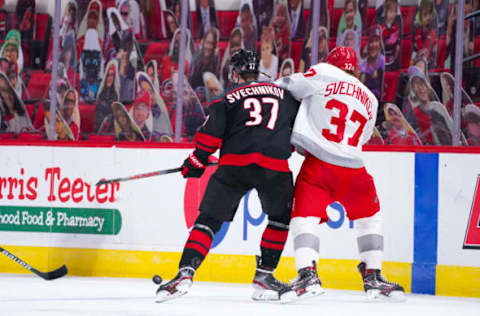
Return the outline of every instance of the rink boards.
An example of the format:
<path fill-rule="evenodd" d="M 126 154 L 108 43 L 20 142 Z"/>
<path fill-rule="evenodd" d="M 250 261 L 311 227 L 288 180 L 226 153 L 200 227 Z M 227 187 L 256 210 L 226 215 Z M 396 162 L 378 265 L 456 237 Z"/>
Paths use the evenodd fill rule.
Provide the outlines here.
<path fill-rule="evenodd" d="M 168 279 L 176 273 L 180 253 L 197 213 L 197 208 L 209 176 L 216 170 L 212 166 L 201 179 L 184 180 L 178 173 L 113 185 L 93 186 L 99 179 L 121 177 L 144 172 L 178 167 L 191 149 L 187 148 L 153 148 L 13 146 L 2 146 L 0 169 L 0 237 L 4 247 L 40 270 L 49 270 L 66 263 L 70 275 L 128 277 L 149 277 L 157 273 Z M 480 153 L 453 152 L 443 153 L 387 152 L 365 152 L 367 170 L 374 176 L 384 218 L 385 243 L 384 272 L 391 280 L 401 283 L 407 290 L 416 293 L 480 297 L 480 190 L 476 191 L 480 169 Z M 234 222 L 224 225 L 215 238 L 212 251 L 196 275 L 199 281 L 250 282 L 254 271 L 254 255 L 258 253 L 259 241 L 266 221 L 255 191 L 249 193 L 241 200 Z M 319 273 L 325 287 L 360 290 L 361 282 L 356 267 L 358 260 L 354 223 L 349 222 L 342 207 L 336 203 L 327 209 L 331 220 L 322 228 Z M 296 276 L 292 246 L 290 237 L 276 275 L 286 281 Z M 7 273 L 25 273 L 24 268 L 3 256 L 0 260 L 0 271 Z M 303 158 L 295 153 L 289 162 L 295 175 L 298 171 Z"/>

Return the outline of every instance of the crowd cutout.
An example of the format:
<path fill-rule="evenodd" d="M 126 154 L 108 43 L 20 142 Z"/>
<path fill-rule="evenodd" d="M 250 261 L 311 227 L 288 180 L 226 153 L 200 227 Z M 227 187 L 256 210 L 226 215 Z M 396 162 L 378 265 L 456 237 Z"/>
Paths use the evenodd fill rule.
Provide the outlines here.
<path fill-rule="evenodd" d="M 14 133 L 37 132 L 49 139 L 74 140 L 86 138 L 82 130 L 80 106 L 94 108 L 93 133 L 99 135 L 111 135 L 118 141 L 173 142 L 177 118 L 177 99 L 182 99 L 181 142 L 191 142 L 198 127 L 202 125 L 208 112 L 208 104 L 234 84 L 228 76 L 230 57 L 240 48 L 255 50 L 260 57 L 260 80 L 273 81 L 296 72 L 305 72 L 310 68 L 313 44 L 312 13 L 302 0 L 241 0 L 230 33 L 226 34 L 213 0 L 195 0 L 195 11 L 188 8 L 186 41 L 184 59 L 184 76 L 179 76 L 181 4 L 179 0 L 149 1 L 125 0 L 108 1 L 92 0 L 68 0 L 64 6 L 60 28 L 60 55 L 57 69 L 53 69 L 52 50 L 45 56 L 45 72 L 57 71 L 56 95 L 46 91 L 42 100 L 32 100 L 26 87 L 31 69 L 27 69 L 24 54 L 35 36 L 35 0 L 17 1 L 14 13 L 6 11 L 4 0 L 0 0 L 0 38 L 4 38 L 0 50 L 0 133 Z M 373 93 L 380 103 L 376 128 L 369 144 L 418 145 L 452 145 L 454 136 L 453 101 L 456 20 L 457 6 L 448 0 L 419 0 L 412 16 L 407 16 L 400 0 L 377 0 L 374 8 L 368 8 L 367 0 L 344 0 L 342 8 L 333 7 L 334 1 L 322 0 L 320 4 L 317 60 L 324 63 L 329 51 L 336 45 L 350 46 L 357 52 L 360 79 Z M 460 142 L 464 145 L 480 146 L 480 72 L 475 61 L 464 63 L 464 89 L 462 93 Z M 465 20 L 464 58 L 476 53 L 475 39 L 480 40 L 480 19 Z M 164 55 L 146 58 L 145 48 L 152 42 L 168 42 Z M 50 105 L 52 98 L 56 98 L 55 133 L 50 135 Z M 384 79 L 393 74 L 398 82 L 392 98 L 385 98 L 391 83 Z M 479 9 L 479 1 L 466 2 L 466 14 Z M 180 77 L 184 79 L 182 91 L 178 91 Z M 333 13 L 339 9 L 342 14 L 334 20 Z M 33 112 L 26 109 L 33 104 Z M 412 50 L 404 49 L 407 44 Z"/>

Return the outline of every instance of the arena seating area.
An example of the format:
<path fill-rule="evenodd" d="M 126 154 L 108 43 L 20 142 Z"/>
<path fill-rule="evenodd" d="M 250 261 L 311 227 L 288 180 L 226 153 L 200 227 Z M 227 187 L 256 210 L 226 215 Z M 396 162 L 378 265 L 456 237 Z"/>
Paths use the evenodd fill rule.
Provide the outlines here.
<path fill-rule="evenodd" d="M 45 70 L 47 57 L 51 54 L 52 46 L 52 17 L 45 13 L 35 13 L 35 35 L 32 41 L 21 41 L 24 55 L 24 69 L 22 76 L 25 87 L 22 97 L 33 122 L 43 125 L 43 109 L 39 104 L 40 100 L 47 97 L 50 85 L 51 73 Z M 401 45 L 402 57 L 400 71 L 385 72 L 384 78 L 383 95 L 380 101 L 385 102 L 394 102 L 397 91 L 397 87 L 401 74 L 406 72 L 411 63 L 412 40 L 411 35 L 413 20 L 417 6 L 400 6 L 403 23 L 403 37 Z M 170 39 L 162 38 L 156 20 L 160 16 L 159 7 L 155 7 L 147 18 L 148 35 L 150 39 L 138 39 L 139 45 L 142 51 L 145 64 L 152 59 L 161 64 L 163 57 L 168 53 Z M 237 21 L 238 10 L 231 10 L 225 11 L 217 10 L 217 16 L 220 34 L 220 40 L 218 44 L 221 61 L 228 44 L 227 40 Z M 93 139 L 95 105 L 81 102 L 79 106 L 81 122 L 81 131 L 82 139 Z M 343 12 L 343 8 L 332 8 L 333 1 L 329 1 L 332 6 L 330 10 L 330 26 L 329 49 L 335 48 L 336 44 L 337 27 Z M 445 61 L 447 53 L 446 37 L 443 35 L 438 38 L 437 68 L 428 70 L 431 74 L 451 71 L 445 68 Z M 291 56 L 294 61 L 295 68 L 297 68 L 302 52 L 303 39 L 291 41 Z M 375 24 L 375 7 L 368 7 L 366 20 L 369 25 Z M 197 25 L 196 12 L 191 10 L 190 15 L 192 23 L 192 34 L 197 34 Z M 115 0 L 102 0 L 104 13 L 108 7 L 115 5 Z M 480 51 L 480 37 L 474 39 L 474 52 Z M 97 140 L 112 140 L 111 135 L 97 136 Z M 361 41 L 362 52 L 367 42 L 367 37 L 363 35 Z M 311 12 L 306 9 L 303 14 L 306 22 Z M 1 139 L 16 137 L 7 133 L 1 135 Z M 200 38 L 194 38 L 196 47 L 200 46 Z M 474 62 L 474 66 L 480 66 L 480 58 Z M 15 12 L 9 12 L 11 19 L 15 19 Z M 33 137 L 31 134 L 24 137 Z"/>

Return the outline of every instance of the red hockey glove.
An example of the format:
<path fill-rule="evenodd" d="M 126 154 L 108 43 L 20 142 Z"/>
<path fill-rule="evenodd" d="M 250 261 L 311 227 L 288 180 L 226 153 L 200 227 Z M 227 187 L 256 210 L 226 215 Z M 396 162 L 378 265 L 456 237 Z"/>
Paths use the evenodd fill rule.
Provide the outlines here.
<path fill-rule="evenodd" d="M 198 158 L 195 154 L 195 152 L 194 152 L 189 155 L 189 156 L 184 162 L 182 166 L 182 170 L 181 173 L 184 178 L 198 178 L 202 176 L 205 170 L 206 166 L 206 164 L 202 162 Z"/>

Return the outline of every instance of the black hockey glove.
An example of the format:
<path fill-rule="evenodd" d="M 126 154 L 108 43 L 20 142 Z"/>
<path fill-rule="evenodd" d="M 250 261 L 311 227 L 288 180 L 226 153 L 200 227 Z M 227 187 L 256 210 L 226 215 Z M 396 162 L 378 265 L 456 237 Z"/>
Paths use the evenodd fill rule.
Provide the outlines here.
<path fill-rule="evenodd" d="M 183 164 L 181 173 L 184 178 L 198 178 L 202 176 L 205 170 L 207 163 L 202 161 L 204 161 L 204 159 L 200 159 L 196 154 L 196 150 L 194 152 L 190 154 Z M 208 156 L 206 160 L 208 163 Z"/>

